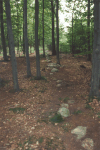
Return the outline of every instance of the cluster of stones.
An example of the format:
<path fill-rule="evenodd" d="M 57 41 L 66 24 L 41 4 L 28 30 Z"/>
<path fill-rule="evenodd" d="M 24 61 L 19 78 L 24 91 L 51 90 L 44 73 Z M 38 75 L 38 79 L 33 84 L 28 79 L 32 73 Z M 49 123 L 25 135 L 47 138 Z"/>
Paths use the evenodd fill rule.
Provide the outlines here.
<path fill-rule="evenodd" d="M 75 127 L 77 128 L 71 130 L 71 133 L 75 135 L 76 135 L 76 139 L 81 140 L 79 139 L 83 138 L 86 134 L 87 127 L 79 126 Z M 66 117 L 70 116 L 70 112 L 68 108 L 70 106 L 67 104 L 63 103 L 59 109 L 57 113 L 61 115 L 62 117 Z M 94 143 L 92 139 L 88 138 L 86 138 L 82 141 L 82 145 L 81 143 L 82 147 L 83 147 L 87 150 L 93 150 Z M 68 103 L 74 103 L 74 101 L 73 100 L 69 100 Z"/>
<path fill-rule="evenodd" d="M 71 130 L 71 133 L 75 135 L 76 135 L 76 139 L 81 140 L 79 139 L 83 138 L 86 134 L 87 127 L 79 126 L 75 127 L 77 128 Z M 54 72 L 58 72 L 58 68 L 61 66 L 55 63 L 52 63 L 49 57 L 48 52 L 47 50 L 47 53 L 46 58 L 48 63 L 49 63 L 47 67 L 49 68 L 47 69 L 51 69 L 51 71 L 50 75 L 53 75 Z M 70 106 L 67 104 L 63 103 L 59 109 L 57 113 L 61 115 L 62 117 L 66 117 L 70 116 L 70 112 L 68 108 Z M 93 150 L 94 143 L 92 139 L 88 138 L 86 138 L 82 141 L 82 145 L 81 143 L 82 147 L 83 147 L 87 150 Z M 58 80 L 56 81 L 57 85 L 55 86 L 59 87 L 61 86 L 62 80 Z M 69 100 L 68 103 L 70 104 L 74 103 L 74 100 Z"/>

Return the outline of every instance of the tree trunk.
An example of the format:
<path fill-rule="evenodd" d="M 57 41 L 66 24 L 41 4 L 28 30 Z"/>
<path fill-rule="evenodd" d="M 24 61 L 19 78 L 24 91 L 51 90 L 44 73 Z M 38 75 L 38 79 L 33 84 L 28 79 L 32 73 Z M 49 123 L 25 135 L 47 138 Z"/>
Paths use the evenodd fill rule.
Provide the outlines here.
<path fill-rule="evenodd" d="M 88 33 L 87 32 L 88 36 L 88 52 L 90 52 L 90 0 L 88 0 L 88 17 L 87 21 Z M 87 56 L 87 60 L 90 61 L 91 61 L 91 54 L 88 54 Z"/>
<path fill-rule="evenodd" d="M 25 48 L 26 56 L 27 70 L 27 77 L 30 77 L 31 75 L 30 62 L 29 58 L 28 45 L 27 31 L 27 0 L 24 0 L 24 34 Z"/>
<path fill-rule="evenodd" d="M 54 31 L 54 11 L 53 0 L 51 0 L 51 4 L 52 14 L 52 55 L 56 55 L 55 44 Z"/>
<path fill-rule="evenodd" d="M 74 57 L 74 52 L 73 39 L 73 11 L 72 13 L 72 54 Z"/>
<path fill-rule="evenodd" d="M 39 52 L 38 39 L 38 18 L 39 8 L 39 4 L 38 0 L 35 0 L 35 41 L 36 55 L 36 64 L 37 74 L 37 78 L 38 80 L 41 79 L 40 65 L 40 61 Z"/>
<path fill-rule="evenodd" d="M 7 22 L 7 28 L 8 32 L 9 44 L 11 52 L 11 56 L 12 70 L 13 74 L 14 88 L 15 91 L 19 91 L 18 79 L 17 74 L 17 64 L 15 56 L 14 42 L 12 29 L 11 18 L 10 4 L 10 0 L 6 0 L 5 3 L 6 10 Z"/>
<path fill-rule="evenodd" d="M 100 85 L 100 0 L 95 0 L 94 3 L 94 38 L 93 47 L 92 62 L 92 71 L 91 84 L 91 88 L 89 96 L 92 97 L 96 96 L 96 97 L 100 98 L 100 91 L 99 93 Z"/>
<path fill-rule="evenodd" d="M 0 0 L 0 14 L 1 28 L 1 37 L 3 50 L 3 55 L 4 61 L 8 61 L 7 53 L 6 46 L 5 38 L 4 31 L 3 18 L 3 0 Z"/>
<path fill-rule="evenodd" d="M 44 44 L 44 0 L 43 1 L 43 14 L 42 18 L 43 24 L 43 57 L 45 57 L 45 53 Z"/>
<path fill-rule="evenodd" d="M 56 25 L 57 39 L 57 64 L 60 64 L 59 53 L 59 19 L 58 14 L 59 4 L 59 0 L 56 0 L 56 6 L 57 4 L 56 9 Z"/>
<path fill-rule="evenodd" d="M 23 53 L 25 57 L 25 42 L 24 35 L 25 37 L 24 32 L 25 34 L 24 29 L 24 2 L 23 5 Z"/>

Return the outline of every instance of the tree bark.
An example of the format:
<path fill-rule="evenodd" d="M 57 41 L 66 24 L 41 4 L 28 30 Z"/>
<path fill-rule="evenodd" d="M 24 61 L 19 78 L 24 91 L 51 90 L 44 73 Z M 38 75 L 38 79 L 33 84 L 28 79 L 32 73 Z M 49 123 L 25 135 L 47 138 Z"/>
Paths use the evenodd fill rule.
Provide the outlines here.
<path fill-rule="evenodd" d="M 38 80 L 41 79 L 40 65 L 40 61 L 39 52 L 38 39 L 38 18 L 39 8 L 39 4 L 38 0 L 35 0 L 35 41 L 36 55 L 36 64 L 37 74 L 37 78 Z"/>
<path fill-rule="evenodd" d="M 90 52 L 90 0 L 88 0 L 88 17 L 87 21 L 88 33 L 87 32 L 88 36 L 88 52 Z M 88 54 L 87 56 L 87 60 L 90 61 L 91 61 L 91 54 Z"/>
<path fill-rule="evenodd" d="M 90 97 L 94 97 L 95 96 L 99 98 L 100 98 L 100 90 L 99 92 L 100 86 L 100 0 L 95 0 L 94 3 L 94 38 L 93 47 L 92 62 L 92 70 L 91 85 L 91 89 L 89 95 Z"/>
<path fill-rule="evenodd" d="M 42 17 L 43 25 L 43 57 L 45 57 L 45 53 L 44 44 L 44 0 L 43 1 L 43 13 Z"/>
<path fill-rule="evenodd" d="M 51 0 L 51 4 L 52 14 L 52 55 L 56 55 L 55 44 L 54 31 L 54 9 L 53 0 Z"/>
<path fill-rule="evenodd" d="M 30 77 L 31 75 L 30 62 L 29 57 L 28 44 L 27 31 L 27 0 L 24 0 L 24 34 L 25 48 L 26 56 L 27 70 L 27 77 Z"/>
<path fill-rule="evenodd" d="M 58 14 L 59 4 L 59 0 L 56 0 L 56 6 L 57 4 L 56 9 L 56 25 L 57 39 L 57 64 L 60 64 L 59 53 L 59 19 Z"/>
<path fill-rule="evenodd" d="M 12 70 L 13 75 L 14 89 L 15 91 L 19 91 L 18 79 L 17 74 L 17 64 L 15 56 L 15 51 L 14 42 L 12 29 L 11 18 L 10 4 L 10 0 L 5 0 L 6 15 L 7 17 L 7 28 L 8 32 L 9 44 L 11 52 L 11 56 Z"/>
<path fill-rule="evenodd" d="M 5 36 L 4 31 L 3 18 L 3 0 L 0 0 L 0 14 L 1 28 L 1 37 L 3 49 L 3 55 L 4 61 L 8 61 L 7 52 L 6 47 Z"/>
<path fill-rule="evenodd" d="M 24 32 L 25 34 L 24 29 L 24 2 L 23 5 L 23 53 L 25 57 L 25 42 L 24 35 L 25 37 Z"/>

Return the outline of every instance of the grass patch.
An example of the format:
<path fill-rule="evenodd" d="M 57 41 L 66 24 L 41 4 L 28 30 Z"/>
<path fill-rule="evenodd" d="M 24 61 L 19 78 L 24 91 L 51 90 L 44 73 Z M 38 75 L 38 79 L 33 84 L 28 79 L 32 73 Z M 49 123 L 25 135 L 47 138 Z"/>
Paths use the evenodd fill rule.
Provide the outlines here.
<path fill-rule="evenodd" d="M 99 119 L 100 117 L 100 112 L 97 113 L 98 117 Z"/>
<path fill-rule="evenodd" d="M 49 119 L 49 121 L 55 123 L 59 123 L 63 122 L 63 119 L 61 115 L 56 113 L 53 117 Z"/>
<path fill-rule="evenodd" d="M 83 112 L 80 110 L 78 110 L 73 113 L 74 114 L 78 115 L 79 114 Z"/>
<path fill-rule="evenodd" d="M 66 132 L 68 132 L 70 127 L 69 123 L 68 126 L 66 124 L 62 126 L 63 130 Z"/>
<path fill-rule="evenodd" d="M 13 113 L 22 113 L 20 114 L 24 113 L 25 109 L 26 108 L 17 107 L 15 108 L 10 108 L 9 111 L 13 111 Z"/>
<path fill-rule="evenodd" d="M 59 100 L 61 101 L 62 99 L 60 96 Z"/>
<path fill-rule="evenodd" d="M 47 81 L 46 77 L 42 76 L 39 78 L 36 76 L 30 79 L 31 80 L 43 80 Z"/>
<path fill-rule="evenodd" d="M 31 150 L 30 145 L 31 144 L 35 143 L 33 144 L 35 144 L 37 140 L 35 136 L 31 136 L 27 139 L 29 140 L 27 140 L 22 144 L 23 143 L 18 143 L 18 146 L 21 147 L 22 150 Z M 25 144 L 27 144 L 27 149 L 25 149 Z M 33 148 L 33 150 L 34 150 L 34 149 Z"/>
<path fill-rule="evenodd" d="M 85 108 L 88 109 L 92 109 L 92 107 L 88 104 L 86 104 Z"/>
<path fill-rule="evenodd" d="M 41 137 L 38 139 L 39 143 L 42 143 L 44 139 L 42 138 L 44 137 Z"/>
<path fill-rule="evenodd" d="M 46 90 L 46 88 L 41 89 L 43 90 L 39 90 L 39 92 L 44 93 Z"/>
<path fill-rule="evenodd" d="M 69 100 L 69 97 L 65 97 L 63 100 L 64 102 L 68 102 L 66 101 Z"/>

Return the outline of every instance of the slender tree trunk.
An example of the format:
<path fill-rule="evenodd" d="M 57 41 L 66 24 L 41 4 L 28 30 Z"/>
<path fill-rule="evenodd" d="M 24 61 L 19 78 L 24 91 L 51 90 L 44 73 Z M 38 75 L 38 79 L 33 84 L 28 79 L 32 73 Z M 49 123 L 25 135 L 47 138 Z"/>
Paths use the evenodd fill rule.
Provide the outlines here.
<path fill-rule="evenodd" d="M 39 4 L 38 0 L 35 0 L 35 41 L 36 55 L 36 64 L 37 74 L 37 78 L 38 80 L 41 79 L 40 65 L 40 61 L 39 52 L 38 39 L 38 18 L 39 8 Z"/>
<path fill-rule="evenodd" d="M 56 6 L 57 4 L 56 9 L 56 25 L 57 39 L 57 64 L 60 64 L 59 53 L 59 18 L 58 14 L 59 4 L 59 0 L 56 0 Z"/>
<path fill-rule="evenodd" d="M 88 36 L 88 52 L 90 52 L 90 0 L 88 0 L 88 17 L 87 21 L 88 33 L 87 32 Z M 87 56 L 87 60 L 90 61 L 91 61 L 91 54 L 88 54 Z"/>
<path fill-rule="evenodd" d="M 94 38 L 93 47 L 92 62 L 92 71 L 91 84 L 91 88 L 89 96 L 92 97 L 93 95 L 93 97 L 95 96 L 99 98 L 100 98 L 100 91 L 99 93 L 100 87 L 100 0 L 95 0 L 94 3 Z"/>
<path fill-rule="evenodd" d="M 25 37 L 24 32 L 25 34 L 24 29 L 24 2 L 23 5 L 23 53 L 25 57 L 25 42 L 24 35 Z"/>
<path fill-rule="evenodd" d="M 72 55 L 74 55 L 74 51 L 73 42 L 73 12 L 72 14 Z"/>
<path fill-rule="evenodd" d="M 1 37 L 3 49 L 3 55 L 4 61 L 8 61 L 7 53 L 6 46 L 5 38 L 4 31 L 3 18 L 3 0 L 0 0 L 0 15 L 1 29 Z"/>
<path fill-rule="evenodd" d="M 43 1 L 43 14 L 42 18 L 43 24 L 43 57 L 45 57 L 45 53 L 44 44 L 44 0 Z"/>
<path fill-rule="evenodd" d="M 27 77 L 30 77 L 31 75 L 30 62 L 29 57 L 28 44 L 27 31 L 27 0 L 24 0 L 24 33 L 25 37 L 24 35 L 25 47 L 26 56 L 27 70 Z"/>
<path fill-rule="evenodd" d="M 11 56 L 12 70 L 13 74 L 14 88 L 15 91 L 19 91 L 18 79 L 17 74 L 17 64 L 15 55 L 15 51 L 14 42 L 12 29 L 11 18 L 10 4 L 10 0 L 6 0 L 5 3 L 6 10 L 7 22 L 7 28 L 8 32 L 9 44 L 11 52 Z"/>
<path fill-rule="evenodd" d="M 52 12 L 52 55 L 56 55 L 55 44 L 54 31 L 54 11 L 53 0 L 51 0 L 51 4 Z"/>

